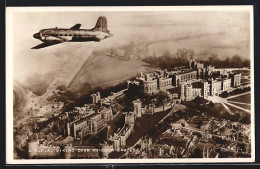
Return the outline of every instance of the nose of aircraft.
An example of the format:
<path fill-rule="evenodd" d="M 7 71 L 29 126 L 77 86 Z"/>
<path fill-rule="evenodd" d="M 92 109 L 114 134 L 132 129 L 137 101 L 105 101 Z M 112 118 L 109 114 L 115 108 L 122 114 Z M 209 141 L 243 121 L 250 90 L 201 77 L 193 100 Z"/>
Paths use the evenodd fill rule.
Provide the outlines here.
<path fill-rule="evenodd" d="M 39 33 L 36 33 L 32 36 L 36 39 L 39 39 L 40 37 Z"/>

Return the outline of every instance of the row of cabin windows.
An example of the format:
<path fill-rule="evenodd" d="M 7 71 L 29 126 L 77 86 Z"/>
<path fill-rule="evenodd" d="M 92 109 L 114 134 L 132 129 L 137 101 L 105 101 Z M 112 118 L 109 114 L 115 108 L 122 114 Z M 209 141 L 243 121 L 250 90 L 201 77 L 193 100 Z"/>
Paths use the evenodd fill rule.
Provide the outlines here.
<path fill-rule="evenodd" d="M 51 34 L 51 33 L 48 35 L 55 36 L 76 36 L 81 37 L 83 35 L 70 34 L 53 34 L 55 33 Z"/>

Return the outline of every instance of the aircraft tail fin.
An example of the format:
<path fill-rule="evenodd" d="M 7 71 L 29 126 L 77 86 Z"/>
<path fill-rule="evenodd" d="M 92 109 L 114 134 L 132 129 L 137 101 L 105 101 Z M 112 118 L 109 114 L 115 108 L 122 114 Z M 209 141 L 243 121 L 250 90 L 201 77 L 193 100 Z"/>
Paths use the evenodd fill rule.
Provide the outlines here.
<path fill-rule="evenodd" d="M 92 29 L 95 31 L 99 31 L 109 33 L 109 32 L 107 28 L 107 21 L 105 16 L 100 16 L 98 19 L 98 20 L 95 27 Z"/>

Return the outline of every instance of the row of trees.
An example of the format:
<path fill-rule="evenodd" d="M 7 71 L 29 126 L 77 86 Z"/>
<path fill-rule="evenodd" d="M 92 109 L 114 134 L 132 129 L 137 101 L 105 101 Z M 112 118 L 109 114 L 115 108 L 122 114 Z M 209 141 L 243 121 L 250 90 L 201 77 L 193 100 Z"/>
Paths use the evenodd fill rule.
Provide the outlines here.
<path fill-rule="evenodd" d="M 161 69 L 171 69 L 175 67 L 187 66 L 187 60 L 178 58 L 177 57 L 173 57 L 168 55 L 164 55 L 160 57 L 158 57 L 150 56 L 150 57 L 143 59 L 142 60 L 142 61 L 150 64 L 151 66 L 160 68 Z"/>
<path fill-rule="evenodd" d="M 228 93 L 227 91 L 224 92 L 220 94 L 221 97 L 226 98 L 229 96 L 238 95 L 236 94 L 244 93 L 250 91 L 251 91 L 251 87 L 246 87 L 241 89 L 239 88 L 238 88 L 234 90 L 233 91 Z"/>
<path fill-rule="evenodd" d="M 165 51 L 162 56 L 157 57 L 155 54 L 153 56 L 149 56 L 149 57 L 142 60 L 143 61 L 148 63 L 155 67 L 158 67 L 162 69 L 170 69 L 176 67 L 187 66 L 187 63 L 188 59 L 195 57 L 192 54 L 192 57 L 178 57 L 178 55 L 176 54 L 172 54 L 168 51 Z M 232 68 L 234 67 L 239 68 L 246 67 L 250 67 L 250 61 L 251 60 L 242 58 L 240 55 L 234 55 L 231 57 L 227 56 L 225 59 L 219 58 L 219 56 L 217 54 L 213 54 L 209 56 L 205 56 L 209 58 L 207 59 L 200 60 L 206 64 L 204 65 L 213 65 L 217 68 Z"/>
<path fill-rule="evenodd" d="M 210 56 L 207 61 L 202 61 L 206 64 L 204 65 L 213 65 L 217 68 L 235 68 L 250 67 L 250 60 L 248 59 L 244 59 L 240 56 L 239 55 L 235 55 L 231 57 L 226 57 L 226 59 L 221 59 L 215 54 L 214 54 Z"/>

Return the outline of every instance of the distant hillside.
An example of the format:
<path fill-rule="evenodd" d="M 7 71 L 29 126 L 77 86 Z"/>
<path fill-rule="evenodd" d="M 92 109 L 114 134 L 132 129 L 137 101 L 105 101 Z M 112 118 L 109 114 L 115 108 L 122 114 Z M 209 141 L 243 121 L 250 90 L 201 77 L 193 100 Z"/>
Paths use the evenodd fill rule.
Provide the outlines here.
<path fill-rule="evenodd" d="M 148 66 L 150 65 L 139 60 L 132 60 L 126 61 L 111 57 L 107 56 L 104 54 L 99 53 L 91 55 L 82 67 L 69 86 L 69 89 L 81 95 L 87 94 L 95 88 L 99 87 L 104 88 L 116 85 L 126 80 L 136 76 L 141 72 L 147 72 L 152 71 L 155 69 Z"/>

